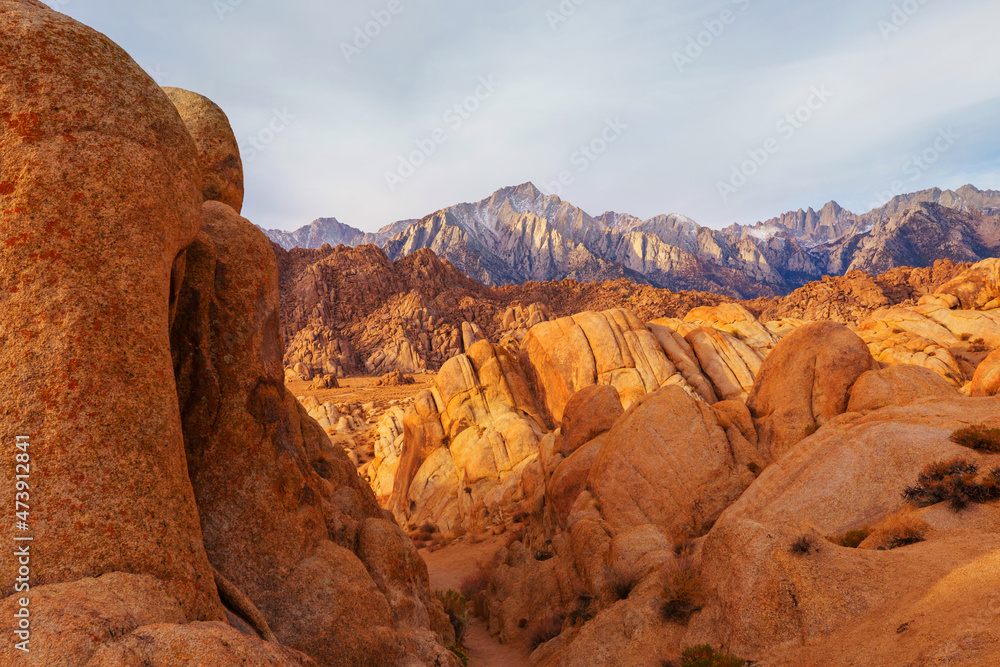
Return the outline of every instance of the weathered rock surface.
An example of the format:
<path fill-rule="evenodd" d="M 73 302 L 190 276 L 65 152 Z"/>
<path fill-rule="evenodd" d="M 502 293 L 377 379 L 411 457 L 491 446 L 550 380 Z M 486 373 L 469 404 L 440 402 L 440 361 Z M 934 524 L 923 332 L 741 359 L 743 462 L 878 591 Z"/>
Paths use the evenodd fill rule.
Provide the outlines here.
<path fill-rule="evenodd" d="M 436 379 L 434 392 L 419 396 L 413 410 L 404 417 L 404 435 L 389 506 L 402 523 L 416 525 L 429 523 L 446 532 L 466 531 L 473 527 L 485 528 L 502 519 L 503 513 L 512 514 L 525 498 L 521 478 L 530 467 L 538 465 L 539 440 L 542 435 L 541 416 L 518 363 L 501 347 L 480 340 L 468 352 L 447 362 Z M 388 459 L 376 460 L 368 474 L 377 479 Z"/>
<path fill-rule="evenodd" d="M 939 375 L 928 369 L 910 365 L 899 365 L 876 371 L 870 371 L 860 376 L 851 389 L 847 411 L 865 413 L 889 406 L 903 406 L 922 400 L 954 397 L 958 395 L 955 389 Z"/>
<path fill-rule="evenodd" d="M 812 431 L 846 410 L 851 388 L 862 374 L 879 367 L 862 340 L 843 325 L 827 322 L 806 324 L 783 339 L 762 365 L 747 404 L 757 424 L 761 448 L 777 459 Z"/>
<path fill-rule="evenodd" d="M 0 660 L 5 664 L 25 664 L 64 667 L 116 665 L 166 665 L 249 664 L 282 667 L 314 667 L 317 663 L 297 651 L 241 634 L 227 624 L 220 622 L 187 623 L 184 611 L 162 582 L 149 575 L 111 573 L 95 578 L 85 578 L 72 582 L 31 587 L 30 653 L 20 652 L 11 640 L 0 645 Z M 18 623 L 15 617 L 17 595 L 0 601 L 5 635 L 14 638 Z"/>
<path fill-rule="evenodd" d="M 220 201 L 228 205 L 238 213 L 242 210 L 244 194 L 244 178 L 238 143 L 224 111 L 213 102 L 203 96 L 182 89 L 169 87 L 162 89 L 177 109 L 198 150 L 198 157 L 203 177 L 203 197 L 205 201 Z"/>
<path fill-rule="evenodd" d="M 4 408 L 0 436 L 9 444 L 18 436 L 31 437 L 32 505 L 49 509 L 30 517 L 35 544 L 59 545 L 39 551 L 31 565 L 36 585 L 64 583 L 120 570 L 161 578 L 189 621 L 224 619 L 204 548 L 194 494 L 188 476 L 170 356 L 169 329 L 182 249 L 193 241 L 201 225 L 201 174 L 194 145 L 170 100 L 126 53 L 104 36 L 34 1 L 0 1 L 0 233 L 6 241 L 0 247 L 0 394 Z M 14 507 L 15 481 L 11 474 L 0 481 L 0 500 Z M 0 571 L 14 572 L 13 549 L 0 554 Z"/>
<path fill-rule="evenodd" d="M 624 412 L 617 390 L 610 385 L 595 385 L 582 389 L 571 397 L 566 406 L 561 428 L 560 454 L 568 456 L 585 444 L 610 429 Z"/>
<path fill-rule="evenodd" d="M 754 461 L 761 463 L 763 459 L 744 438 L 732 443 L 712 408 L 695 399 L 678 387 L 668 387 L 639 400 L 610 431 L 589 472 L 588 487 L 601 508 L 602 516 L 616 531 L 651 523 L 667 534 L 699 534 L 716 519 L 727 506 L 739 497 L 754 478 L 745 465 Z"/>
<path fill-rule="evenodd" d="M 970 395 L 974 397 L 989 396 L 994 396 L 1000 393 L 1000 351 L 994 351 L 983 361 L 977 369 L 972 381 Z"/>
<path fill-rule="evenodd" d="M 52 511 L 31 515 L 32 614 L 37 614 L 30 664 L 61 665 L 217 664 L 316 665 L 458 664 L 440 643 L 454 641 L 453 629 L 430 594 L 426 568 L 382 511 L 352 463 L 284 388 L 276 258 L 266 237 L 228 205 L 202 192 L 209 172 L 197 159 L 215 154 L 204 143 L 232 133 L 220 111 L 202 98 L 181 95 L 181 115 L 162 90 L 107 38 L 31 0 L 1 0 L 0 5 L 0 222 L 7 240 L 0 250 L 3 321 L 19 321 L 18 327 L 0 327 L 5 440 L 29 436 L 33 502 Z M 18 598 L 8 587 L 1 602 L 9 625 Z M 0 496 L 14 502 L 13 478 L 0 482 Z M 6 550 L 0 564 L 13 572 L 13 550 Z"/>
<path fill-rule="evenodd" d="M 597 384 L 613 386 L 618 392 L 623 406 L 629 407 L 646 394 L 669 384 L 677 384 L 694 392 L 685 378 L 670 361 L 657 339 L 627 310 L 613 310 L 602 313 L 585 312 L 553 322 L 542 323 L 533 327 L 524 340 L 521 351 L 521 361 L 550 423 L 561 421 L 569 398 L 582 389 Z"/>
<path fill-rule="evenodd" d="M 431 605 L 426 575 L 400 567 L 394 574 L 414 580 L 395 584 L 382 576 L 381 592 L 354 551 L 360 529 L 383 516 L 369 487 L 361 481 L 343 451 L 332 446 L 324 431 L 284 387 L 279 333 L 277 272 L 273 252 L 264 234 L 222 202 L 206 202 L 203 234 L 188 250 L 184 284 L 179 295 L 173 338 L 189 468 L 199 509 L 207 551 L 214 566 L 259 608 L 279 640 L 316 658 L 322 664 L 359 664 L 396 659 L 399 623 L 385 597 L 402 586 L 413 594 L 405 604 L 411 608 L 405 629 L 414 627 L 413 613 L 430 629 Z M 392 546 L 402 557 L 412 545 L 398 541 Z"/>

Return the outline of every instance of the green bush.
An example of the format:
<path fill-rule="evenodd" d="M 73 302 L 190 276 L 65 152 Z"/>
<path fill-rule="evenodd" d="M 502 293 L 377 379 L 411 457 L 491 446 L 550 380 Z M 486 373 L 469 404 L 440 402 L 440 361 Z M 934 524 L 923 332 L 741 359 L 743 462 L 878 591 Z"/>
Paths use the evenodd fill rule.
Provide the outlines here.
<path fill-rule="evenodd" d="M 862 528 L 848 531 L 845 534 L 838 537 L 827 537 L 831 542 L 845 548 L 857 548 L 866 539 L 871 535 L 871 529 L 867 526 Z"/>
<path fill-rule="evenodd" d="M 464 667 L 467 667 L 469 664 L 469 658 L 466 650 L 464 646 L 458 644 L 448 647 L 449 652 L 450 651 L 458 657 Z"/>
<path fill-rule="evenodd" d="M 742 667 L 746 664 L 745 660 L 728 655 L 720 652 L 716 652 L 714 648 L 708 645 L 698 645 L 700 646 L 690 647 L 685 649 L 682 654 L 682 667 Z"/>
<path fill-rule="evenodd" d="M 441 602 L 455 632 L 457 645 L 462 646 L 471 621 L 471 617 L 467 607 L 467 602 L 466 598 L 456 591 L 450 590 L 446 592 L 435 591 L 434 595 Z"/>

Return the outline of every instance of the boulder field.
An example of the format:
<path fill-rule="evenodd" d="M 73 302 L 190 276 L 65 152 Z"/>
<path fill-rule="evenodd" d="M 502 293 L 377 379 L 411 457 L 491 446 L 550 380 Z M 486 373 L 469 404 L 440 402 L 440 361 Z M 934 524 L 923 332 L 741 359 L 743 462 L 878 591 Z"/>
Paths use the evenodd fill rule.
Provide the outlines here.
<path fill-rule="evenodd" d="M 31 654 L 0 642 L 0 663 L 62 667 L 118 665 L 458 666 L 456 624 L 430 590 L 428 569 L 406 531 L 456 536 L 509 533 L 506 542 L 480 570 L 473 605 L 498 641 L 530 646 L 533 666 L 677 665 L 690 649 L 766 665 L 989 665 L 1000 656 L 1000 260 L 822 281 L 769 304 L 732 303 L 710 295 L 668 293 L 620 281 L 590 286 L 567 281 L 487 290 L 426 250 L 392 263 L 374 247 L 285 252 L 241 215 L 244 185 L 238 147 L 224 110 L 195 92 L 160 88 L 111 40 L 33 0 L 0 0 L 0 406 L 0 442 L 30 441 Z M 284 382 L 305 379 L 328 391 L 349 372 L 392 373 L 386 384 L 409 382 L 402 372 L 440 370 L 409 403 L 396 403 L 373 422 L 372 459 L 360 466 L 351 438 L 376 416 L 368 408 L 293 397 Z M 0 595 L 0 634 L 13 638 L 22 597 L 6 575 Z M 12 508 L 23 489 L 10 474 L 0 479 L 0 503 Z M 0 548 L 0 572 L 16 572 L 17 555 Z"/>
<path fill-rule="evenodd" d="M 50 667 L 92 665 L 458 665 L 453 627 L 429 589 L 427 569 L 410 540 L 383 510 L 346 455 L 284 387 L 277 262 L 265 234 L 239 215 L 243 197 L 242 170 L 234 135 L 222 110 L 200 95 L 177 89 L 162 90 L 110 39 L 32 0 L 0 0 L 0 323 L 0 397 L 4 412 L 0 433 L 5 448 L 22 435 L 30 441 L 31 652 L 23 654 L 9 641 L 0 642 L 0 663 Z M 12 639 L 21 595 L 13 587 L 14 549 L 1 549 L 0 633 Z M 12 509 L 18 489 L 12 474 L 0 479 L 0 500 Z"/>
<path fill-rule="evenodd" d="M 501 642 L 531 647 L 531 665 L 680 664 L 682 651 L 695 646 L 767 665 L 871 665 L 990 664 L 1000 658 L 1000 597 L 992 593 L 1000 544 L 1000 429 L 996 354 L 988 356 L 996 321 L 990 279 L 966 280 L 960 277 L 908 307 L 869 318 L 868 322 L 918 322 L 967 363 L 948 366 L 914 362 L 913 356 L 876 359 L 865 326 L 795 320 L 761 322 L 738 303 L 693 309 L 682 318 L 660 318 L 644 325 L 627 309 L 583 313 L 536 324 L 525 334 L 517 357 L 486 339 L 448 362 L 414 408 L 392 418 L 405 424 L 367 468 L 380 499 L 404 527 L 454 534 L 511 531 L 509 544 L 483 565 L 477 603 L 490 630 Z M 960 479 L 926 477 L 960 459 Z M 917 502 L 912 495 L 921 484 L 934 489 Z M 990 275 L 984 266 L 973 265 L 970 276 Z M 961 284 L 969 310 L 952 291 Z M 972 607 L 955 605 L 967 595 Z"/>

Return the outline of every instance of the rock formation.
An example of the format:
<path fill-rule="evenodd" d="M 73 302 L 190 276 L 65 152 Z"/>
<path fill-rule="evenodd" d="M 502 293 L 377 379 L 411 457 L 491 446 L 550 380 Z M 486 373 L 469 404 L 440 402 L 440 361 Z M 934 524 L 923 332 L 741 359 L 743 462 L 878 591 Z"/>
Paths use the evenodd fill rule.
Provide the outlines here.
<path fill-rule="evenodd" d="M 5 405 L 4 440 L 30 437 L 32 650 L 30 665 L 174 664 L 179 651 L 190 664 L 348 665 L 459 664 L 444 646 L 454 641 L 453 628 L 429 590 L 426 567 L 403 532 L 381 510 L 353 464 L 284 388 L 277 265 L 269 240 L 235 211 L 242 199 L 242 174 L 228 122 L 218 106 L 180 89 L 165 93 L 112 41 L 32 0 L 3 0 L 0 5 L 2 69 L 0 80 L 0 170 L 0 204 L 6 242 L 0 249 L 3 321 L 20 325 L 0 327 Z M 5 590 L 3 631 L 13 638 L 18 594 Z M 0 495 L 14 505 L 14 477 L 0 481 Z M 14 551 L 5 549 L 0 568 L 14 571 Z M 16 649 L 7 641 L 0 662 L 14 664 Z"/>

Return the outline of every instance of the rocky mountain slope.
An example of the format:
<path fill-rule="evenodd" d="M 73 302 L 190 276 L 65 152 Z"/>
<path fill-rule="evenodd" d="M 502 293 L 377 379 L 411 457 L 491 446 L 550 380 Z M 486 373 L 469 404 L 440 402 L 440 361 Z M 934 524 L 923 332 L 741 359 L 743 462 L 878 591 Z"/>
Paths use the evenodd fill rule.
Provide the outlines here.
<path fill-rule="evenodd" d="M 568 277 L 583 282 L 629 277 L 637 282 L 670 289 L 707 291 L 739 298 L 781 295 L 825 275 L 839 275 L 855 269 L 875 274 L 900 266 L 926 267 L 938 259 L 976 261 L 994 255 L 1000 247 L 1000 193 L 966 186 L 956 191 L 931 190 L 898 197 L 881 208 L 859 216 L 831 202 L 819 210 L 800 210 L 751 226 L 734 225 L 722 230 L 709 229 L 676 213 L 642 220 L 627 214 L 610 212 L 594 217 L 557 197 L 544 195 L 530 184 L 501 189 L 481 202 L 455 205 L 416 221 L 401 221 L 370 235 L 322 219 L 294 233 L 269 231 L 270 238 L 283 247 L 375 243 L 393 260 L 427 247 L 453 263 L 458 269 L 486 285 L 517 284 L 529 281 L 557 281 Z"/>
<path fill-rule="evenodd" d="M 286 342 L 285 365 L 303 379 L 334 375 L 437 371 L 447 361 L 485 337 L 515 351 L 529 328 L 538 322 L 582 312 L 626 308 L 645 321 L 666 317 L 681 317 L 695 307 L 733 302 L 733 298 L 705 292 L 671 290 L 638 284 L 628 279 L 583 283 L 572 280 L 537 282 L 487 287 L 461 273 L 454 265 L 424 248 L 393 262 L 383 251 L 372 245 L 287 251 L 274 244 L 280 272 L 283 338 Z M 967 265 L 942 260 L 927 268 L 897 268 L 875 277 L 859 271 L 810 283 L 786 297 L 770 297 L 744 302 L 748 309 L 769 321 L 783 318 L 820 319 L 856 324 L 880 308 L 917 303 L 918 299 L 964 270 Z"/>

